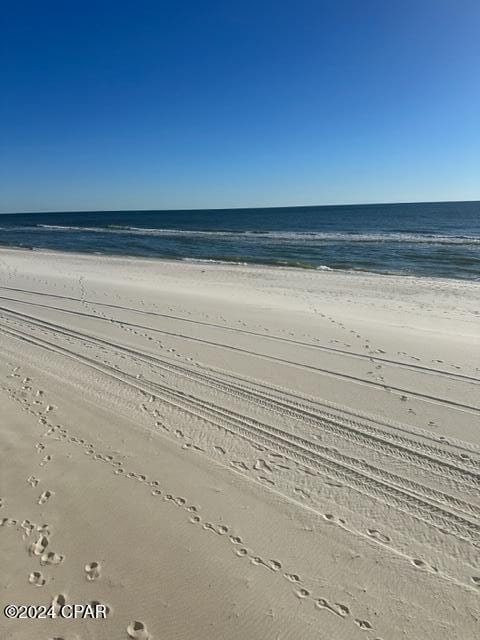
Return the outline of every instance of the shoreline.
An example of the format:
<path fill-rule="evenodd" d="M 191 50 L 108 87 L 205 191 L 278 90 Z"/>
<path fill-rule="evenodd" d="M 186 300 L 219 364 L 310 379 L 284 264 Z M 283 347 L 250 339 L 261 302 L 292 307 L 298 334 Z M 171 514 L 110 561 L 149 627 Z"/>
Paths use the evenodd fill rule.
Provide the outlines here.
<path fill-rule="evenodd" d="M 143 256 L 132 254 L 112 254 L 97 252 L 79 252 L 31 247 L 14 246 L 5 246 L 0 244 L 0 252 L 4 251 L 34 253 L 51 255 L 82 257 L 82 256 L 111 260 L 115 259 L 145 262 L 176 264 L 212 265 L 278 270 L 292 270 L 296 272 L 311 272 L 366 276 L 407 279 L 425 281 L 430 280 L 434 282 L 463 284 L 467 283 L 476 284 L 480 282 L 480 276 L 474 279 L 401 273 L 372 271 L 357 269 L 345 269 L 330 267 L 326 265 L 307 267 L 254 262 L 249 262 L 194 258 L 187 257 L 177 258 Z"/>

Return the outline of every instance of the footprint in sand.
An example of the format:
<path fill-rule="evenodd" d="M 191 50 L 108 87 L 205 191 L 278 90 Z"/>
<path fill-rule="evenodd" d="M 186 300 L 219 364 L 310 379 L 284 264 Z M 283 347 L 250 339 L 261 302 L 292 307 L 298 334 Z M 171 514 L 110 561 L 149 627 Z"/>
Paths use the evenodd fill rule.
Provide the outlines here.
<path fill-rule="evenodd" d="M 272 469 L 264 459 L 257 459 L 253 467 L 256 470 L 261 470 L 266 471 L 270 473 L 272 472 Z"/>
<path fill-rule="evenodd" d="M 40 587 L 44 586 L 46 582 L 46 581 L 41 572 L 36 571 L 31 573 L 30 574 L 28 580 L 29 583 L 35 586 Z"/>
<path fill-rule="evenodd" d="M 328 522 L 335 523 L 345 524 L 345 520 L 341 518 L 337 518 L 334 514 L 326 513 L 328 514 L 323 514 L 323 516 Z"/>
<path fill-rule="evenodd" d="M 95 580 L 100 577 L 101 573 L 101 566 L 99 562 L 93 561 L 85 566 L 86 579 L 90 581 L 91 581 Z"/>
<path fill-rule="evenodd" d="M 267 568 L 271 568 L 268 565 L 261 557 L 257 556 L 252 556 L 251 559 L 252 564 L 258 566 L 263 566 Z"/>
<path fill-rule="evenodd" d="M 375 529 L 368 529 L 367 532 L 369 536 L 375 539 L 385 543 L 390 541 L 390 540 L 389 536 L 383 534 L 379 531 Z"/>
<path fill-rule="evenodd" d="M 48 524 L 42 524 L 36 526 L 36 530 L 39 534 L 47 536 L 51 535 L 50 534 L 49 528 Z"/>
<path fill-rule="evenodd" d="M 301 582 L 301 581 L 300 577 L 296 574 L 291 574 L 285 573 L 284 576 L 287 580 L 293 583 L 297 583 Z"/>
<path fill-rule="evenodd" d="M 17 524 L 17 520 L 9 518 L 2 518 L 4 519 L 0 519 L 0 526 L 16 526 Z"/>
<path fill-rule="evenodd" d="M 151 637 L 144 623 L 140 621 L 134 621 L 128 625 L 127 629 L 127 633 L 129 637 L 135 640 L 149 640 Z"/>
<path fill-rule="evenodd" d="M 66 602 L 66 596 L 63 594 L 58 594 L 53 598 L 52 603 L 52 604 L 54 611 L 58 616 L 63 606 L 65 606 Z"/>
<path fill-rule="evenodd" d="M 36 542 L 33 543 L 30 547 L 30 552 L 34 555 L 41 556 L 45 551 L 49 543 L 48 538 L 44 535 L 40 535 Z"/>
<path fill-rule="evenodd" d="M 336 615 L 343 617 L 328 601 L 327 599 L 323 598 L 319 598 L 315 600 L 315 606 L 320 609 L 324 609 Z"/>
<path fill-rule="evenodd" d="M 41 505 L 45 503 L 52 497 L 53 493 L 53 492 L 49 490 L 45 490 L 40 496 L 37 503 Z"/>
<path fill-rule="evenodd" d="M 417 567 L 420 568 L 425 567 L 425 563 L 423 560 L 419 559 L 412 559 L 412 564 Z"/>
<path fill-rule="evenodd" d="M 20 525 L 24 532 L 25 536 L 30 536 L 30 535 L 34 529 L 34 524 L 30 522 L 30 521 L 26 519 L 22 521 L 21 525 Z"/>
<path fill-rule="evenodd" d="M 103 603 L 99 601 L 95 600 L 88 602 L 88 605 L 95 609 L 99 606 L 101 606 L 105 607 L 105 611 L 106 617 L 110 616 L 112 612 L 112 607 L 104 602 Z"/>
<path fill-rule="evenodd" d="M 215 450 L 223 455 L 227 454 L 226 453 L 225 449 L 223 447 L 216 445 L 214 447 Z"/>
<path fill-rule="evenodd" d="M 338 613 L 341 617 L 345 617 L 349 615 L 350 611 L 349 607 L 341 603 L 335 603 L 336 608 Z"/>
<path fill-rule="evenodd" d="M 50 455 L 46 455 L 42 460 L 40 463 L 40 466 L 44 466 L 49 463 L 52 459 L 52 456 Z"/>
<path fill-rule="evenodd" d="M 363 630 L 370 630 L 373 628 L 371 624 L 368 620 L 355 619 L 355 623 Z"/>
<path fill-rule="evenodd" d="M 64 559 L 63 555 L 53 552 L 43 553 L 40 559 L 40 563 L 42 566 L 49 565 L 58 565 L 62 563 Z"/>

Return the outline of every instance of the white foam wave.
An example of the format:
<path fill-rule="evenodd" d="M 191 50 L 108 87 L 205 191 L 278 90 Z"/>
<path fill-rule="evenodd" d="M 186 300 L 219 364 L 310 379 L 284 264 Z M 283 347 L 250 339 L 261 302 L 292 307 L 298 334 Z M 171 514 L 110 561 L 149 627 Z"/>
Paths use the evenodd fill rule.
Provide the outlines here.
<path fill-rule="evenodd" d="M 184 262 L 195 263 L 201 263 L 201 264 L 205 263 L 220 264 L 230 265 L 253 266 L 246 262 L 231 260 L 212 259 L 192 258 L 185 257 L 180 260 Z"/>
<path fill-rule="evenodd" d="M 159 228 L 147 228 L 128 226 L 89 227 L 54 225 L 41 224 L 33 227 L 0 227 L 0 230 L 11 231 L 34 231 L 39 229 L 55 232 L 71 232 L 168 237 L 191 237 L 220 238 L 253 242 L 259 240 L 270 242 L 324 243 L 331 242 L 354 243 L 394 243 L 427 244 L 460 245 L 480 245 L 480 235 L 441 235 L 421 233 L 390 232 L 380 233 L 362 233 L 290 231 L 276 231 L 272 230 L 260 231 L 249 230 L 245 231 L 169 229 Z"/>

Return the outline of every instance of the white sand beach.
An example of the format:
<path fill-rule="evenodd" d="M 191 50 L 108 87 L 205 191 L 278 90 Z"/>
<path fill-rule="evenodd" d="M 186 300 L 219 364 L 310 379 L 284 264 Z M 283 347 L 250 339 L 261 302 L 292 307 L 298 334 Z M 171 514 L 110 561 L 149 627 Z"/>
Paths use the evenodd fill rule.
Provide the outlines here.
<path fill-rule="evenodd" d="M 234 640 L 473 640 L 480 636 L 480 286 L 473 282 L 203 263 L 175 262 L 0 249 L 0 604 L 101 603 L 108 606 L 107 620 L 0 620 L 1 640 L 75 639 Z"/>

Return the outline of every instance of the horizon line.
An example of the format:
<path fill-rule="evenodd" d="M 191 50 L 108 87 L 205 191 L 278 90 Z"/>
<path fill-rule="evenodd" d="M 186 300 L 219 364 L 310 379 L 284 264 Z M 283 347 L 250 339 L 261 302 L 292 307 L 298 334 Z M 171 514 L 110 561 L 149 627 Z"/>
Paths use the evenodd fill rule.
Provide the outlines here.
<path fill-rule="evenodd" d="M 364 206 L 398 205 L 407 204 L 443 204 L 466 203 L 480 203 L 480 199 L 476 200 L 432 200 L 410 201 L 380 202 L 352 202 L 329 204 L 285 205 L 258 206 L 240 207 L 219 207 L 187 208 L 157 209 L 102 209 L 58 210 L 35 210 L 11 212 L 0 212 L 1 215 L 54 214 L 65 213 L 67 214 L 90 213 L 148 213 L 155 212 L 159 213 L 176 212 L 194 212 L 217 211 L 240 211 L 273 209 L 299 209 L 333 207 Z"/>

